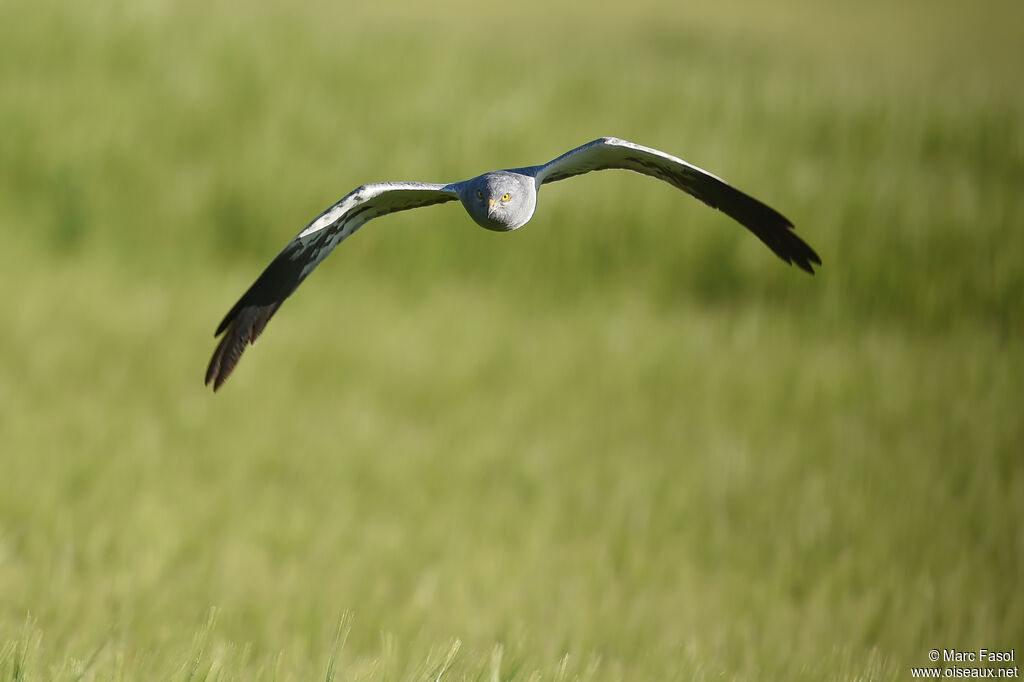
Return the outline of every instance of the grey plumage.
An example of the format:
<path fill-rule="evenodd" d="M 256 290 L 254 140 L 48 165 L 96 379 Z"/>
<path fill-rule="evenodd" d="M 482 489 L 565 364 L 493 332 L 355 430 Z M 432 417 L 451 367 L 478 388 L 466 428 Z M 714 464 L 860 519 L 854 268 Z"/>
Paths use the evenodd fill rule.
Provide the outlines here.
<path fill-rule="evenodd" d="M 615 138 L 601 138 L 572 150 L 543 165 L 489 172 L 462 182 L 446 184 L 414 183 L 375 183 L 357 188 L 319 215 L 286 246 L 225 316 L 214 336 L 223 334 L 206 371 L 206 382 L 217 390 L 231 374 L 247 344 L 253 344 L 282 303 L 336 246 L 370 220 L 390 213 L 459 200 L 476 223 L 492 231 L 516 230 L 531 219 L 536 209 L 539 186 L 596 170 L 625 169 L 658 178 L 719 209 L 752 231 L 781 259 L 813 274 L 813 264 L 822 264 L 816 252 L 793 232 L 792 223 L 772 208 L 734 188 L 716 176 L 671 155 Z"/>

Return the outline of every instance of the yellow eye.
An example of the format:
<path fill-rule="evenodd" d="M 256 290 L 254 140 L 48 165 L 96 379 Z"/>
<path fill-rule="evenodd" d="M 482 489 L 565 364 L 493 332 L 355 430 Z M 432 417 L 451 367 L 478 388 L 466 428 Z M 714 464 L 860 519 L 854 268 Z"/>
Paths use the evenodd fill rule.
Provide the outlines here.
<path fill-rule="evenodd" d="M 506 202 L 510 200 L 511 199 L 511 195 L 510 193 L 506 193 L 501 197 L 501 201 Z"/>
<path fill-rule="evenodd" d="M 476 194 L 479 199 L 482 199 L 483 197 L 484 196 L 482 191 L 481 190 L 477 190 Z"/>

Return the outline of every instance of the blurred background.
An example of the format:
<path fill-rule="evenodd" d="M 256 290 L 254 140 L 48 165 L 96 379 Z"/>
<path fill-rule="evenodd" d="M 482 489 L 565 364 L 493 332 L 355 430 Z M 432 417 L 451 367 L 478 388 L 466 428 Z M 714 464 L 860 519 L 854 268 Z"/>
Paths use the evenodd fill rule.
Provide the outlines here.
<path fill-rule="evenodd" d="M 1024 472 L 1021 459 L 1024 358 L 1024 100 L 1021 2 L 639 2 L 402 3 L 0 0 L 0 282 L 6 292 L 0 349 L 0 676 L 9 679 L 742 679 L 906 679 L 932 649 L 1024 646 Z M 457 181 L 494 168 L 537 164 L 604 134 L 659 148 L 714 172 L 786 214 L 825 262 L 814 278 L 782 263 L 742 227 L 664 184 L 629 173 L 599 173 L 544 187 L 534 221 L 511 235 L 484 232 L 455 204 L 381 218 L 344 243 L 283 308 L 217 396 L 201 385 L 217 322 L 279 249 L 319 212 L 359 184 L 381 180 Z"/>

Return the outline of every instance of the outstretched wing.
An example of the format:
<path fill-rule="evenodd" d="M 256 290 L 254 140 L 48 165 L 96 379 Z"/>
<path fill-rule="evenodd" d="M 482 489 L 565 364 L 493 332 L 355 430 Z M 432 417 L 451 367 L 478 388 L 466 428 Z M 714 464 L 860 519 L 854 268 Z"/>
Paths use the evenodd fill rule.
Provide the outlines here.
<path fill-rule="evenodd" d="M 648 175 L 669 183 L 728 215 L 749 229 L 783 260 L 813 274 L 812 264 L 821 265 L 820 258 L 813 249 L 794 233 L 792 223 L 775 210 L 731 186 L 718 177 L 680 159 L 660 151 L 615 138 L 599 139 L 574 149 L 544 165 L 529 169 L 535 176 L 538 187 L 543 183 L 556 181 L 593 171 L 609 169 L 625 169 Z"/>
<path fill-rule="evenodd" d="M 254 343 L 281 304 L 338 244 L 352 234 L 367 221 L 390 213 L 442 203 L 458 199 L 456 191 L 449 185 L 418 183 L 377 183 L 360 187 L 344 197 L 309 224 L 269 265 L 227 314 L 216 330 L 215 337 L 224 334 L 211 358 L 204 381 L 217 390 L 231 374 L 247 345 Z"/>

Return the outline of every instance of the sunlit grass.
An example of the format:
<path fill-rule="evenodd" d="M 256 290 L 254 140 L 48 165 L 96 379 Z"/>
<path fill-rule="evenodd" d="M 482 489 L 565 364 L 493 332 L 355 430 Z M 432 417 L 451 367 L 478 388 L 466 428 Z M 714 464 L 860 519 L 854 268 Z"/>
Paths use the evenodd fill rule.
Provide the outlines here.
<path fill-rule="evenodd" d="M 1024 601 L 1016 593 L 1024 557 L 1024 477 L 1021 473 L 1024 101 L 1002 56 L 1019 53 L 1008 34 L 968 10 L 930 13 L 910 31 L 915 5 L 826 8 L 793 2 L 787 11 L 731 6 L 669 9 L 652 2 L 575 11 L 568 5 L 532 7 L 529 16 L 390 6 L 173 4 L 0 4 L 0 220 L 6 229 L 0 267 L 7 294 L 0 350 L 0 679 L 786 679 L 905 679 L 931 648 L 1012 648 L 1024 637 Z M 636 175 L 599 174 L 543 188 L 537 217 L 515 234 L 487 234 L 452 205 L 381 219 L 353 238 L 284 307 L 219 395 L 200 386 L 217 320 L 270 257 L 321 208 L 360 183 L 384 179 L 452 180 L 495 167 L 536 163 L 605 133 L 666 149 L 720 174 L 788 214 L 825 262 L 814 279 L 782 264 L 743 229 L 668 187 Z M 992 6 L 1011 24 L 1018 5 Z"/>

